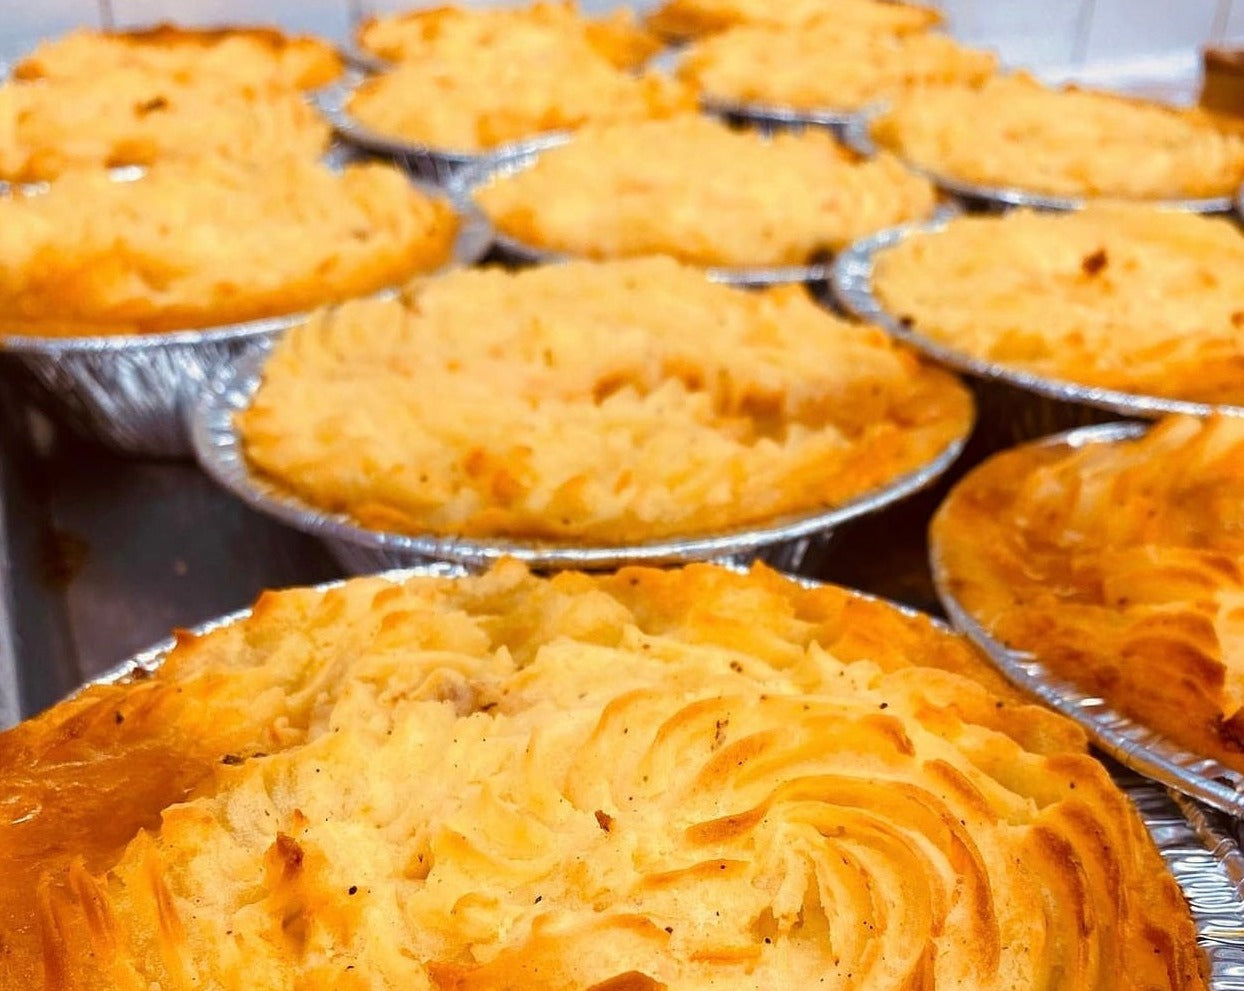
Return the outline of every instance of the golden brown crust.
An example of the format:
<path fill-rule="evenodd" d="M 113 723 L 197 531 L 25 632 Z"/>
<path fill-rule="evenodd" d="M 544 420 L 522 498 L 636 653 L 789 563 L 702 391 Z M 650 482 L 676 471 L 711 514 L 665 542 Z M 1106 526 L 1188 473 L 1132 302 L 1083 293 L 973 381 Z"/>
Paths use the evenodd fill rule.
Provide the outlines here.
<path fill-rule="evenodd" d="M 404 301 L 348 305 L 288 333 L 267 364 L 260 389 L 237 423 L 251 466 L 315 505 L 346 512 L 365 527 L 405 532 L 550 539 L 571 544 L 634 543 L 773 522 L 786 513 L 808 514 L 862 495 L 928 463 L 971 428 L 971 402 L 965 389 L 945 372 L 932 368 L 876 330 L 839 321 L 814 304 L 800 286 L 757 293 L 711 284 L 699 270 L 652 258 L 603 263 L 578 262 L 519 271 L 465 270 L 414 285 Z"/>
<path fill-rule="evenodd" d="M 50 181 L 74 170 L 209 159 L 260 162 L 296 154 L 311 160 L 326 150 L 332 132 L 324 119 L 301 93 L 270 80 L 247 85 L 180 78 L 148 68 L 133 65 L 108 71 L 105 84 L 91 75 L 32 82 L 13 82 L 0 85 L 0 179 L 16 182 Z"/>
<path fill-rule="evenodd" d="M 759 24 L 785 28 L 803 28 L 820 21 L 832 22 L 851 29 L 900 34 L 924 31 L 940 23 L 943 17 L 935 8 L 897 2 L 878 2 L 874 0 L 789 0 L 775 4 L 767 0 L 667 0 L 648 17 L 648 25 L 656 32 L 672 40 L 684 40 L 712 34 L 743 24 Z"/>
<path fill-rule="evenodd" d="M 526 7 L 474 8 L 447 6 L 414 9 L 393 14 L 368 18 L 358 28 L 357 37 L 360 47 L 382 58 L 394 61 L 418 60 L 454 49 L 491 47 L 508 32 L 533 28 L 562 35 L 577 44 L 585 41 L 595 52 L 617 68 L 637 68 L 663 47 L 660 39 L 639 25 L 632 10 L 624 7 L 613 11 L 608 17 L 590 18 L 581 15 L 574 0 L 538 1 Z"/>
<path fill-rule="evenodd" d="M 1198 109 L 1183 109 L 1102 91 L 1048 87 L 1024 73 L 993 77 L 980 86 L 926 86 L 898 94 L 889 108 L 870 123 L 874 141 L 923 169 L 958 182 L 1064 196 L 1156 200 L 1231 196 L 1244 180 L 1244 135 L 1221 119 Z"/>
<path fill-rule="evenodd" d="M 383 165 L 351 165 L 338 174 L 317 163 L 285 157 L 254 167 L 225 162 L 157 165 L 136 182 L 115 182 L 103 173 L 78 173 L 59 180 L 49 191 L 0 199 L 0 335 L 76 336 L 157 332 L 213 326 L 296 312 L 396 285 L 449 262 L 458 221 L 449 206 L 416 190 L 398 170 Z"/>
<path fill-rule="evenodd" d="M 509 562 L 476 579 L 358 580 L 323 594 L 302 590 L 265 595 L 251 620 L 182 643 L 151 681 L 97 692 L 0 737 L 0 775 L 9 801 L 52 808 L 0 826 L 0 912 L 9 922 L 0 965 L 31 991 L 264 986 L 334 991 L 392 987 L 494 991 L 522 983 L 554 990 L 780 986 L 883 991 L 906 986 L 984 991 L 1204 989 L 1192 925 L 1178 890 L 1129 805 L 1066 721 L 950 672 L 983 666 L 962 640 L 835 587 L 807 590 L 762 569 L 743 576 L 709 566 L 537 579 Z M 183 803 L 113 787 L 128 774 L 151 777 L 150 752 L 183 759 L 194 780 Z M 89 739 L 76 777 L 44 778 L 45 753 L 65 738 Z M 67 854 L 35 858 L 24 877 L 11 869 L 33 842 Z M 70 787 L 78 819 L 53 814 Z M 165 700 L 163 707 L 122 709 L 135 698 Z M 91 818 L 117 824 L 105 838 L 87 826 Z"/>
<path fill-rule="evenodd" d="M 111 32 L 78 30 L 39 45 L 35 51 L 15 64 L 12 78 L 23 81 L 86 78 L 99 79 L 101 75 L 121 68 L 143 68 L 179 78 L 242 84 L 275 82 L 301 89 L 311 89 L 331 83 L 345 68 L 340 54 L 330 43 L 308 36 L 290 36 L 274 28 L 250 26 L 191 28 L 166 22 L 145 28 Z"/>
<path fill-rule="evenodd" d="M 995 71 L 997 60 L 993 53 L 964 47 L 945 34 L 926 32 L 900 34 L 853 28 L 830 18 L 796 30 L 767 24 L 738 26 L 690 45 L 678 62 L 678 76 L 708 98 L 721 102 L 815 110 L 856 110 L 885 101 L 916 87 L 941 84 L 980 84 Z"/>
<path fill-rule="evenodd" d="M 424 59 L 400 63 L 389 71 L 370 78 L 353 91 L 346 111 L 365 127 L 390 139 L 454 151 L 479 152 L 553 131 L 574 130 L 587 123 L 652 119 L 696 110 L 694 91 L 660 73 L 636 74 L 614 68 L 584 40 L 544 31 L 514 29 L 498 37 L 490 47 L 472 46 L 430 50 Z"/>
<path fill-rule="evenodd" d="M 959 217 L 938 232 L 918 233 L 878 255 L 873 278 L 874 292 L 888 312 L 909 321 L 918 333 L 962 353 L 1052 379 L 1136 393 L 1211 403 L 1244 404 L 1244 236 L 1231 220 L 1168 212 L 1137 205 L 1099 204 L 1074 213 L 1056 215 L 1020 210 L 998 217 Z"/>
<path fill-rule="evenodd" d="M 691 264 L 741 267 L 799 265 L 820 261 L 858 238 L 896 224 L 929 217 L 937 206 L 934 186 L 887 155 L 863 161 L 837 144 L 827 132 L 814 130 L 763 137 L 703 117 L 681 116 L 673 119 L 587 127 L 568 144 L 543 152 L 531 168 L 497 178 L 473 194 L 498 230 L 522 242 L 577 257 L 612 258 L 665 254 Z M 711 181 L 705 181 L 705 162 L 713 162 Z"/>
<path fill-rule="evenodd" d="M 1090 445 L 1076 451 L 1031 445 L 995 456 L 960 482 L 935 518 L 932 533 L 953 594 L 982 624 L 1004 643 L 1037 654 L 1051 671 L 1189 750 L 1244 772 L 1244 739 L 1238 727 L 1244 694 L 1244 523 L 1239 493 L 1244 480 L 1244 420 L 1217 416 L 1203 423 L 1182 417 L 1164 420 L 1142 440 Z"/>

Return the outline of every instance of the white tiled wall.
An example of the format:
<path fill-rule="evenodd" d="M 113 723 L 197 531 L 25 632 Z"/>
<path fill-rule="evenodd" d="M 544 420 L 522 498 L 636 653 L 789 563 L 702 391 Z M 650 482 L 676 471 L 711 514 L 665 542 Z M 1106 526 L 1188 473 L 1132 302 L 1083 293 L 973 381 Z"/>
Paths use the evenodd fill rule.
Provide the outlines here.
<path fill-rule="evenodd" d="M 1244 43 L 1244 0 L 1236 0 L 1229 7 L 1227 14 L 1223 19 L 1223 35 L 1227 39 Z"/>
<path fill-rule="evenodd" d="M 998 48 L 1008 63 L 1071 71 L 1088 63 L 1098 66 L 1131 61 L 1149 62 L 1154 55 L 1183 55 L 1184 64 L 1191 64 L 1197 46 L 1212 40 L 1233 39 L 1244 42 L 1244 0 L 940 0 L 959 36 L 974 43 Z M 407 6 L 416 0 L 29 0 L 0 1 L 0 60 L 21 53 L 36 40 L 79 24 L 129 26 L 167 19 L 195 23 L 267 21 L 344 40 L 352 20 L 364 14 Z M 617 0 L 581 0 L 586 11 L 602 11 L 615 5 Z M 657 0 L 636 0 L 634 6 L 649 7 Z"/>
<path fill-rule="evenodd" d="M 1077 63 L 1084 46 L 1091 6 L 1086 0 L 944 0 L 936 4 L 945 11 L 955 35 L 970 44 L 998 49 L 1007 64 L 1038 67 L 1067 65 Z"/>

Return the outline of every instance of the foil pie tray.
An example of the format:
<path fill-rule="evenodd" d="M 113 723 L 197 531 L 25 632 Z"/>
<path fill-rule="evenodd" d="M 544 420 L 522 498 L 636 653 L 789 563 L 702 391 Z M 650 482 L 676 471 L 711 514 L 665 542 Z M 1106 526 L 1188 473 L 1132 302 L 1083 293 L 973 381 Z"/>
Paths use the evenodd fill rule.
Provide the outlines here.
<path fill-rule="evenodd" d="M 968 206 L 986 210 L 1003 211 L 1017 206 L 1049 211 L 1071 211 L 1081 209 L 1092 201 L 1093 197 L 1065 196 L 1038 192 L 1017 187 L 995 186 L 957 179 L 906 161 L 907 168 L 924 176 L 943 190 L 959 198 Z M 1232 196 L 1199 198 L 1181 198 L 1145 201 L 1149 205 L 1159 209 L 1208 214 L 1230 212 L 1233 206 Z M 860 113 L 846 121 L 841 130 L 842 140 L 860 154 L 871 157 L 878 152 L 870 132 L 871 116 Z"/>
<path fill-rule="evenodd" d="M 14 365 L 28 394 L 40 405 L 84 435 L 120 452 L 141 456 L 182 457 L 191 454 L 184 424 L 184 408 L 203 387 L 213 366 L 234 359 L 257 342 L 306 319 L 306 314 L 299 313 L 210 328 L 150 334 L 58 338 L 29 336 L 0 336 L 0 361 Z M 459 213 L 461 222 L 447 269 L 474 264 L 490 249 L 492 230 L 477 212 Z M 132 181 L 140 177 L 127 170 L 117 174 L 117 181 Z M 443 196 L 442 190 L 423 186 L 430 195 Z M 345 156 L 329 156 L 329 163 L 340 162 Z"/>
<path fill-rule="evenodd" d="M 314 94 L 314 103 L 341 138 L 362 150 L 390 158 L 416 178 L 439 185 L 445 185 L 457 174 L 467 167 L 498 162 L 564 141 L 567 136 L 560 132 L 541 134 L 525 140 L 504 144 L 486 152 L 449 149 L 378 133 L 349 113 L 348 104 L 353 92 L 366 77 L 356 69 L 348 72 L 343 80 L 325 87 Z"/>
<path fill-rule="evenodd" d="M 792 107 L 738 102 L 721 99 L 702 97 L 699 105 L 705 113 L 722 119 L 732 124 L 744 125 L 768 132 L 816 127 L 830 130 L 841 140 L 845 138 L 848 132 L 865 111 L 834 110 L 830 109 L 804 110 Z"/>
<path fill-rule="evenodd" d="M 1136 808 L 1167 867 L 1188 901 L 1201 949 L 1206 955 L 1210 991 L 1244 991 L 1244 857 L 1232 832 L 1232 823 L 1215 811 L 1203 807 L 1181 795 L 1168 793 L 1160 786 L 1125 769 L 1111 765 L 1112 776 Z M 98 684 L 113 683 L 157 670 L 174 646 L 171 637 L 141 652 L 93 680 Z M 460 565 L 441 563 L 385 572 L 382 577 L 395 583 L 414 577 L 460 577 L 465 571 Z M 205 633 L 247 617 L 251 610 L 244 609 L 196 627 L 194 633 Z M 341 582 L 331 582 L 315 587 L 327 590 Z"/>
<path fill-rule="evenodd" d="M 1173 414 L 1204 416 L 1216 411 L 1244 416 L 1244 407 L 1217 405 L 1125 392 L 1049 378 L 970 355 L 929 338 L 888 311 L 873 291 L 873 272 L 878 255 L 916 233 L 938 232 L 948 223 L 944 218 L 930 223 L 895 227 L 860 241 L 837 256 L 831 278 L 833 297 L 850 313 L 877 326 L 941 364 L 966 374 L 978 400 L 978 439 L 990 451 L 1060 431 L 1118 419 L 1119 415 L 1147 419 Z"/>
<path fill-rule="evenodd" d="M 190 431 L 195 453 L 205 471 L 226 489 L 253 508 L 295 528 L 321 538 L 347 572 L 361 574 L 414 565 L 430 560 L 450 561 L 474 568 L 482 568 L 503 557 L 514 557 L 541 571 L 568 568 L 599 570 L 634 564 L 667 564 L 710 559 L 750 560 L 765 552 L 780 554 L 776 562 L 794 569 L 811 547 L 808 541 L 821 540 L 837 526 L 878 511 L 930 485 L 950 467 L 962 450 L 964 439 L 952 443 L 921 469 L 897 478 L 887 485 L 834 508 L 778 520 L 768 525 L 698 537 L 619 546 L 582 546 L 536 541 L 472 539 L 432 535 L 418 536 L 367 529 L 345 515 L 320 510 L 251 470 L 233 421 L 236 413 L 248 407 L 259 385 L 272 342 L 264 342 L 232 363 L 218 368 L 191 412 Z"/>
<path fill-rule="evenodd" d="M 1093 697 L 1049 671 L 1035 653 L 1009 648 L 985 629 L 952 592 L 952 580 L 935 541 L 930 544 L 930 563 L 936 592 L 953 625 L 973 640 L 1011 681 L 1079 724 L 1102 752 L 1146 776 L 1237 817 L 1244 817 L 1244 775 L 1211 759 L 1189 752 L 1156 732 L 1111 709 L 1102 698 Z M 1046 438 L 1038 443 L 1052 447 L 1078 448 L 1092 444 L 1110 443 L 1140 437 L 1148 428 L 1142 423 L 1114 423 L 1088 427 Z"/>

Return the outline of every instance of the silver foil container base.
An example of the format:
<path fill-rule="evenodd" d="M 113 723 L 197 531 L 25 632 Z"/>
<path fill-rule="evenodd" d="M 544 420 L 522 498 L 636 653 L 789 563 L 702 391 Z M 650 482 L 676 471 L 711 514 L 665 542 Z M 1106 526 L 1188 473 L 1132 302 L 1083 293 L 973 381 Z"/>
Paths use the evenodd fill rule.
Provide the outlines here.
<path fill-rule="evenodd" d="M 1080 725 L 1100 750 L 1131 769 L 1236 817 L 1244 817 L 1244 775 L 1206 757 L 1189 752 L 1162 735 L 1111 708 L 1105 700 L 1089 695 L 1049 670 L 1035 653 L 1011 648 L 994 637 L 958 599 L 953 591 L 954 576 L 945 565 L 940 547 L 934 539 L 930 547 L 930 566 L 937 595 L 954 626 L 973 640 L 1011 682 Z M 1139 423 L 1114 423 L 1083 428 L 1039 441 L 1045 447 L 1074 449 L 1092 444 L 1115 443 L 1140 437 L 1148 427 Z"/>
<path fill-rule="evenodd" d="M 0 339 L 0 360 L 12 371 L 15 382 L 36 404 L 85 438 L 124 454 L 145 457 L 174 458 L 191 454 L 185 427 L 185 415 L 217 364 L 239 358 L 255 340 L 290 325 L 297 318 L 283 318 L 200 334 L 161 335 L 157 338 L 127 337 L 65 340 L 18 338 Z"/>
<path fill-rule="evenodd" d="M 845 141 L 848 132 L 865 111 L 833 110 L 802 110 L 790 107 L 743 103 L 704 96 L 699 103 L 703 112 L 733 125 L 755 129 L 767 135 L 783 131 L 800 131 L 810 127 L 829 130 L 841 141 Z"/>
<path fill-rule="evenodd" d="M 1110 766 L 1112 777 L 1131 801 L 1167 867 L 1185 897 L 1196 928 L 1198 943 L 1206 958 L 1209 991 L 1244 991 L 1244 859 L 1233 831 L 1241 825 L 1181 795 L 1171 793 L 1126 769 Z M 91 683 L 107 684 L 152 674 L 164 661 L 175 645 L 171 637 L 121 663 Z M 465 571 L 456 565 L 440 563 L 386 573 L 380 577 L 395 583 L 417 577 L 461 577 Z M 250 616 L 248 608 L 195 627 L 191 632 L 200 635 Z M 341 583 L 334 582 L 316 587 L 326 590 Z"/>
<path fill-rule="evenodd" d="M 757 562 L 766 564 L 778 571 L 794 576 L 804 575 L 815 558 L 827 551 L 833 539 L 834 531 L 828 530 L 807 536 L 760 547 L 750 551 L 705 558 L 729 567 L 744 569 Z M 363 546 L 348 540 L 325 536 L 320 539 L 334 559 L 348 575 L 358 576 L 414 567 L 425 567 L 438 563 L 434 558 L 389 549 Z M 466 571 L 477 572 L 485 570 L 496 560 L 492 558 L 465 556 L 458 565 Z M 633 562 L 638 563 L 685 563 L 683 559 L 665 562 Z M 534 561 L 532 568 L 540 571 L 539 563 Z M 572 561 L 567 566 L 576 567 Z M 581 567 L 591 568 L 590 564 Z"/>
<path fill-rule="evenodd" d="M 837 256 L 830 282 L 835 299 L 844 311 L 873 324 L 937 362 L 966 375 L 979 401 L 974 453 L 983 454 L 1058 431 L 1125 418 L 1155 419 L 1168 414 L 1184 414 L 1203 417 L 1217 411 L 1244 416 L 1244 407 L 1217 405 L 1120 391 L 1053 379 L 966 354 L 920 333 L 920 328 L 888 311 L 874 293 L 873 276 L 877 257 L 914 234 L 935 233 L 943 229 L 948 221 L 942 218 L 925 224 L 896 227 L 860 241 Z"/>
<path fill-rule="evenodd" d="M 202 391 L 190 417 L 191 438 L 198 461 L 211 477 L 253 508 L 323 540 L 340 563 L 352 573 L 372 573 L 390 567 L 420 565 L 430 560 L 454 562 L 470 569 L 481 569 L 506 556 L 520 559 L 536 570 L 605 570 L 634 564 L 667 565 L 699 560 L 751 561 L 763 554 L 774 554 L 774 561 L 789 568 L 801 563 L 816 538 L 843 523 L 878 511 L 929 486 L 953 464 L 963 448 L 963 438 L 953 442 L 921 468 L 892 480 L 889 484 L 835 507 L 777 520 L 766 525 L 694 537 L 665 539 L 636 545 L 586 546 L 551 542 L 403 534 L 366 529 L 347 515 L 316 509 L 289 490 L 251 470 L 234 423 L 236 413 L 248 407 L 260 383 L 272 342 L 264 342 L 230 365 L 220 366 Z"/>

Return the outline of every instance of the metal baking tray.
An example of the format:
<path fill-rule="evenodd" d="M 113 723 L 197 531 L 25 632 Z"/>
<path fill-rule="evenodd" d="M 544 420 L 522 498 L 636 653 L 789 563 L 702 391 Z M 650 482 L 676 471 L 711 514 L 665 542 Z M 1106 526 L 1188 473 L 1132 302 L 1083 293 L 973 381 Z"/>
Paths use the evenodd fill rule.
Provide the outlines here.
<path fill-rule="evenodd" d="M 945 191 L 960 198 L 968 205 L 986 209 L 1005 210 L 1016 206 L 1051 211 L 1071 211 L 1081 209 L 1095 198 L 1088 197 L 1065 196 L 1038 192 L 1017 187 L 1005 187 L 974 183 L 942 174 L 909 161 L 896 152 L 909 169 L 924 176 Z M 1156 208 L 1196 213 L 1216 213 L 1229 212 L 1234 204 L 1231 196 L 1202 198 L 1183 198 L 1142 201 Z M 842 140 L 860 154 L 871 157 L 879 151 L 870 133 L 871 120 L 877 114 L 875 110 L 868 114 L 858 114 L 845 122 L 841 131 Z"/>
<path fill-rule="evenodd" d="M 248 465 L 233 421 L 236 413 L 248 407 L 259 385 L 272 342 L 264 342 L 231 364 L 218 368 L 191 412 L 190 431 L 195 452 L 205 472 L 248 505 L 324 541 L 338 561 L 352 573 L 366 573 L 414 565 L 430 559 L 454 561 L 477 569 L 503 557 L 515 557 L 538 569 L 607 569 L 629 564 L 664 564 L 716 558 L 746 559 L 769 547 L 798 546 L 801 540 L 825 533 L 854 519 L 878 511 L 932 484 L 957 458 L 967 438 L 953 442 L 923 468 L 897 478 L 888 485 L 832 509 L 786 518 L 771 524 L 694 538 L 662 540 L 644 544 L 588 547 L 539 541 L 486 540 L 432 535 L 417 536 L 366 529 L 346 515 L 319 510 L 278 485 L 255 474 Z M 802 557 L 807 548 L 790 552 Z"/>
<path fill-rule="evenodd" d="M 474 198 L 475 191 L 492 181 L 518 174 L 534 166 L 543 151 L 568 143 L 573 136 L 563 135 L 549 140 L 544 148 L 527 151 L 499 161 L 477 163 L 458 172 L 447 184 L 448 194 L 459 210 L 483 212 Z M 795 283 L 809 283 L 825 285 L 832 271 L 832 259 L 828 257 L 823 261 L 804 265 L 782 266 L 704 267 L 709 280 L 723 284 L 756 288 Z M 494 244 L 500 253 L 513 262 L 529 264 L 546 264 L 570 260 L 573 256 L 527 243 L 497 228 L 494 232 Z M 934 210 L 933 219 L 943 221 L 959 211 L 953 204 L 942 204 Z"/>
<path fill-rule="evenodd" d="M 149 334 L 57 338 L 30 336 L 0 336 L 0 361 L 16 367 L 27 389 L 38 402 L 84 435 L 127 454 L 161 457 L 184 457 L 191 453 L 184 425 L 184 409 L 202 387 L 214 365 L 237 358 L 256 342 L 307 319 L 305 312 L 209 328 Z M 459 211 L 460 227 L 446 269 L 474 264 L 488 251 L 492 240 L 491 228 L 477 211 Z M 351 154 L 335 149 L 326 157 L 330 165 L 340 166 L 353 159 Z M 140 180 L 143 170 L 116 170 L 116 181 Z M 423 192 L 443 199 L 443 190 L 416 183 Z"/>
<path fill-rule="evenodd" d="M 1047 670 L 1037 654 L 1010 648 L 990 634 L 952 593 L 952 580 L 935 542 L 930 543 L 930 566 L 935 587 L 947 615 L 956 627 L 969 636 L 1012 682 L 1083 726 L 1100 750 L 1139 772 L 1235 816 L 1244 817 L 1244 775 L 1202 755 L 1189 752 L 1158 733 L 1111 709 L 1105 700 L 1090 695 Z M 1148 426 L 1138 423 L 1112 423 L 1079 429 L 1040 440 L 1042 446 L 1075 448 L 1130 439 L 1143 435 Z"/>
<path fill-rule="evenodd" d="M 362 150 L 390 158 L 417 178 L 439 185 L 447 184 L 458 172 L 469 166 L 500 161 L 558 143 L 567 138 L 564 132 L 551 132 L 520 141 L 504 144 L 485 152 L 444 148 L 378 133 L 354 117 L 348 112 L 348 103 L 354 91 L 366 78 L 365 74 L 353 69 L 340 82 L 325 87 L 313 94 L 315 104 L 341 138 Z"/>
<path fill-rule="evenodd" d="M 1179 795 L 1168 794 L 1162 787 L 1125 769 L 1110 764 L 1111 776 L 1135 807 L 1167 867 L 1186 898 L 1208 966 L 1210 991 L 1244 991 L 1244 859 L 1227 819 Z M 94 678 L 93 683 L 117 683 L 139 672 L 150 673 L 158 669 L 176 643 L 169 637 Z M 417 577 L 458 577 L 465 573 L 462 567 L 444 562 L 387 572 L 380 577 L 395 582 Z M 205 633 L 248 617 L 249 607 L 196 626 L 194 633 Z M 328 582 L 317 587 L 327 589 L 341 582 Z"/>
<path fill-rule="evenodd" d="M 847 311 L 877 326 L 941 364 L 968 375 L 978 398 L 978 422 L 982 439 L 988 437 L 990 450 L 1076 427 L 1116 419 L 1119 415 L 1152 419 L 1169 414 L 1205 416 L 1215 411 L 1244 415 L 1244 407 L 1210 404 L 1119 391 L 1049 378 L 966 354 L 921 334 L 917 328 L 907 325 L 891 314 L 874 294 L 872 282 L 876 256 L 914 234 L 941 231 L 949 221 L 942 219 L 928 223 L 896 227 L 862 240 L 837 256 L 831 276 L 832 294 Z"/>

